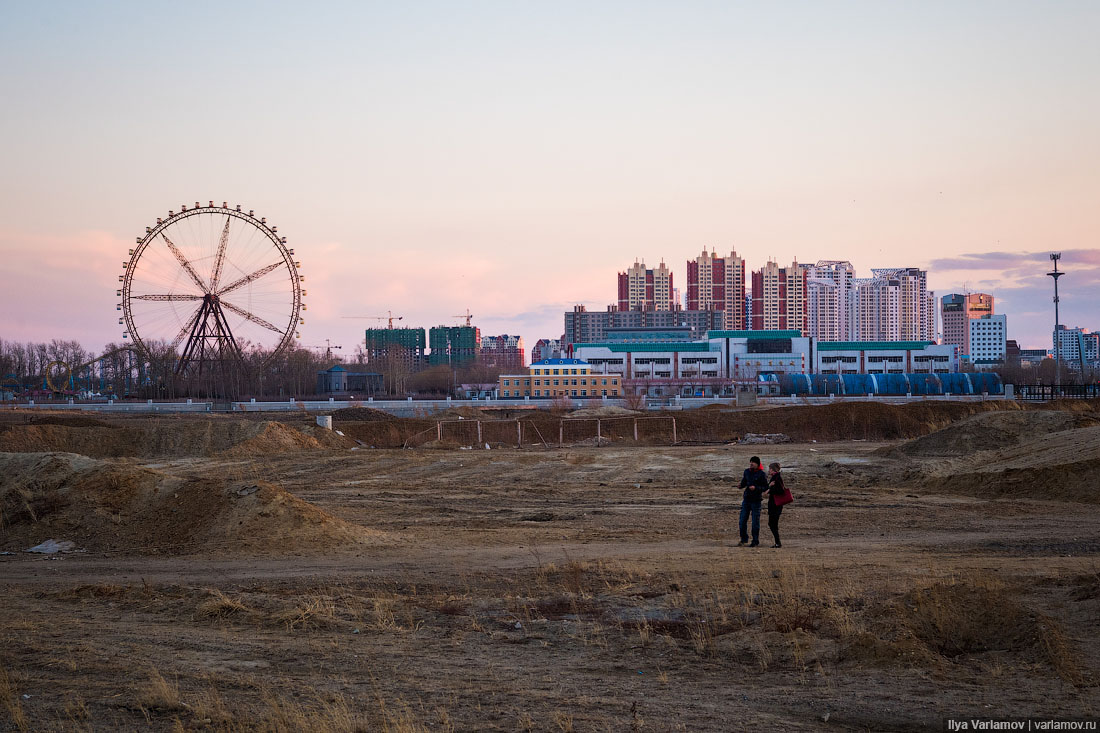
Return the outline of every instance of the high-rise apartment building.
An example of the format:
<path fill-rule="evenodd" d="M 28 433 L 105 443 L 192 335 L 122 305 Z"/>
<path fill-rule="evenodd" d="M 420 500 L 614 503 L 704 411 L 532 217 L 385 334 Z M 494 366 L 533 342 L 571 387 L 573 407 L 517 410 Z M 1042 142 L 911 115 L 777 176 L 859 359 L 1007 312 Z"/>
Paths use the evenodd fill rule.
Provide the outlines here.
<path fill-rule="evenodd" d="M 826 341 L 850 341 L 851 328 L 850 323 L 853 317 L 854 291 L 854 269 L 850 262 L 822 260 L 807 268 L 807 335 Z"/>
<path fill-rule="evenodd" d="M 1007 319 L 1005 315 L 995 315 L 988 313 L 980 317 L 969 319 L 967 323 L 968 331 L 968 354 L 972 364 L 979 367 L 1006 363 L 1007 352 Z"/>
<path fill-rule="evenodd" d="M 744 260 L 733 251 L 727 256 L 716 256 L 713 249 L 709 254 L 704 250 L 700 256 L 687 262 L 687 288 L 686 309 L 690 311 L 722 311 L 724 320 L 723 328 L 729 330 L 742 330 L 746 329 L 745 296 L 746 289 Z"/>
<path fill-rule="evenodd" d="M 562 343 L 561 339 L 549 339 L 543 338 L 538 340 L 532 348 L 530 363 L 534 363 L 540 361 L 553 358 L 560 358 L 562 350 Z"/>
<path fill-rule="evenodd" d="M 862 340 L 934 341 L 936 336 L 936 312 L 934 294 L 927 290 L 927 272 L 916 268 L 872 268 L 872 278 L 853 278 L 853 290 L 850 314 L 850 340 Z"/>
<path fill-rule="evenodd" d="M 457 366 L 476 362 L 480 352 L 481 336 L 479 327 L 467 326 L 437 326 L 430 329 L 428 334 L 430 351 L 428 361 L 433 366 L 442 365 Z"/>
<path fill-rule="evenodd" d="M 752 272 L 752 314 L 751 321 L 753 330 L 796 330 L 805 333 L 807 329 L 807 314 L 808 302 L 806 289 L 808 268 L 795 262 L 790 267 L 779 267 L 777 263 L 769 261 L 763 268 Z"/>
<path fill-rule="evenodd" d="M 404 363 L 409 369 L 419 369 L 423 364 L 425 352 L 425 330 L 421 328 L 370 328 L 365 330 L 365 339 L 364 344 L 366 362 L 373 365 L 389 360 Z"/>
<path fill-rule="evenodd" d="M 1076 370 L 1080 368 L 1083 362 L 1086 367 L 1096 365 L 1100 360 L 1100 335 L 1079 327 L 1071 328 L 1059 324 L 1055 334 L 1055 357 L 1060 351 L 1060 357 L 1064 368 Z"/>
<path fill-rule="evenodd" d="M 483 336 L 480 345 L 480 360 L 483 365 L 501 369 L 523 369 L 526 365 L 523 337 L 516 335 L 503 334 L 492 336 Z"/>
<path fill-rule="evenodd" d="M 992 295 L 983 293 L 955 294 L 944 295 L 941 301 L 941 309 L 943 336 L 943 343 L 958 346 L 962 354 L 973 356 L 970 337 L 971 333 L 970 320 L 994 314 L 994 299 Z"/>
<path fill-rule="evenodd" d="M 673 283 L 673 274 L 662 260 L 658 268 L 647 268 L 643 262 L 637 261 L 624 272 L 618 273 L 618 295 L 617 308 L 621 311 L 671 311 L 680 309 Z"/>

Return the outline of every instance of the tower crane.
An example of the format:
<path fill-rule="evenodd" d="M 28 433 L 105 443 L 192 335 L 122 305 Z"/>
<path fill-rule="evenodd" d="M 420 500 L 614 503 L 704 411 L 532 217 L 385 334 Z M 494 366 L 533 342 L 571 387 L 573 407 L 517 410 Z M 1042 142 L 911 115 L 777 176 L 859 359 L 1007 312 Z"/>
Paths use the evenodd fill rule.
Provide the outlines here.
<path fill-rule="evenodd" d="M 453 316 L 451 317 L 455 318 L 465 318 L 466 324 L 465 322 L 466 328 L 470 326 L 473 315 L 467 307 L 466 313 Z"/>
<path fill-rule="evenodd" d="M 359 319 L 380 320 L 384 320 L 388 321 L 388 328 L 393 329 L 395 320 L 399 321 L 404 319 L 402 316 L 393 316 L 392 311 L 387 311 L 388 316 L 344 316 L 341 318 L 350 319 Z"/>
<path fill-rule="evenodd" d="M 324 345 L 309 345 L 308 348 L 320 349 L 324 347 L 326 359 L 331 358 L 331 353 L 333 349 L 342 350 L 342 345 L 334 345 L 331 343 L 331 339 L 325 338 L 326 344 Z"/>

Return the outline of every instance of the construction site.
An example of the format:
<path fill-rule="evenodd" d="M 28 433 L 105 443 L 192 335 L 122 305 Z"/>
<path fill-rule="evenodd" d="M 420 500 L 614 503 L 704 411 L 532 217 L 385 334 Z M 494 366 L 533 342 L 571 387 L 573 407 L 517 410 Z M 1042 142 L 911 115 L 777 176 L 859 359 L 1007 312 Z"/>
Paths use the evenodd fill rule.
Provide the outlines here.
<path fill-rule="evenodd" d="M 455 409 L 435 416 L 402 418 L 360 406 L 317 416 L 306 412 L 160 415 L 6 410 L 0 413 L 0 622 L 0 730 L 414 731 L 419 730 L 940 730 L 947 715 L 1090 717 L 1100 708 L 1100 402 L 1080 399 L 1029 404 L 992 400 L 738 408 L 731 402 L 669 414 L 596 406 L 569 411 Z M 783 548 L 756 547 L 738 547 L 739 478 L 751 455 L 780 463 L 795 499 L 782 516 Z"/>

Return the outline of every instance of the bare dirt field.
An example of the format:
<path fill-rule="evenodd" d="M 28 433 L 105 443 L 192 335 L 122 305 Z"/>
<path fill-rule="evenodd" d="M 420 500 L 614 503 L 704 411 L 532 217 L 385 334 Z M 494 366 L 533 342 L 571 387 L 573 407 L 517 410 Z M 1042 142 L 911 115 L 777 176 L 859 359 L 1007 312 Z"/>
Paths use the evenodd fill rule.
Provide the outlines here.
<path fill-rule="evenodd" d="M 113 417 L 0 412 L 0 552 L 0 675 L 0 730 L 414 731 L 419 730 L 941 730 L 946 715 L 1096 717 L 1100 708 L 1100 410 L 1084 402 L 1031 409 L 1003 403 L 891 406 L 837 405 L 757 411 L 710 409 L 677 415 L 680 436 L 693 445 L 667 445 L 657 422 L 635 442 L 621 425 L 603 447 L 512 446 L 489 438 L 491 450 L 464 449 L 463 433 L 411 451 L 394 447 L 434 425 L 432 419 L 398 420 L 364 411 L 334 417 L 342 436 L 312 427 L 308 416 Z M 782 515 L 783 548 L 774 548 L 763 516 L 760 548 L 737 548 L 738 476 L 752 454 L 780 463 L 797 500 Z M 746 432 L 787 432 L 796 442 L 774 445 L 727 444 Z M 74 552 L 43 555 L 24 551 L 46 540 L 72 541 Z M 560 415 L 523 415 L 542 434 L 559 429 Z"/>

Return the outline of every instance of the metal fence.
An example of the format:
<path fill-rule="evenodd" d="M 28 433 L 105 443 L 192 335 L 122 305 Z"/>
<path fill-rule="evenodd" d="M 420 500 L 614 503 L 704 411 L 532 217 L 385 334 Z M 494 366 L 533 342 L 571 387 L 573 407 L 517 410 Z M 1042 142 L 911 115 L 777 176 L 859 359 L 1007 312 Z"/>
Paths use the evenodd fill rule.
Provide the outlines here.
<path fill-rule="evenodd" d="M 1095 399 L 1100 398 L 1100 384 L 1089 384 L 1085 385 L 1017 385 L 1016 390 L 1016 399 L 1026 401 L 1045 401 L 1059 399 Z"/>

